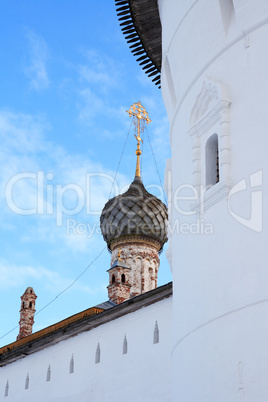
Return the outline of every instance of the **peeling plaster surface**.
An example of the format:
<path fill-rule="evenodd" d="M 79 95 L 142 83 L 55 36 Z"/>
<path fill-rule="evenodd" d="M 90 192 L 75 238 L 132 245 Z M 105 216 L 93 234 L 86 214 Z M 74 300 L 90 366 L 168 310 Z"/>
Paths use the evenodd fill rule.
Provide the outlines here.
<path fill-rule="evenodd" d="M 157 250 L 155 247 L 146 244 L 142 245 L 134 242 L 130 244 L 126 244 L 121 247 L 121 257 L 123 261 L 131 270 L 129 274 L 131 287 L 130 294 L 135 296 L 156 288 L 157 286 L 157 279 L 159 266 L 160 262 Z M 118 254 L 118 249 L 116 248 L 112 253 L 111 262 L 111 266 L 117 258 Z"/>

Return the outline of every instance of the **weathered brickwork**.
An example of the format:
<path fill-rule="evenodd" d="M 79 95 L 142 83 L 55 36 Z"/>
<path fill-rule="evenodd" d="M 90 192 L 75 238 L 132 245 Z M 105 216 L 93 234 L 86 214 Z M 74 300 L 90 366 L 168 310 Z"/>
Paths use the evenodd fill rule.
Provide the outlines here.
<path fill-rule="evenodd" d="M 131 269 L 127 274 L 128 282 L 131 287 L 129 297 L 135 296 L 156 288 L 157 286 L 157 279 L 160 260 L 159 259 L 157 248 L 149 244 L 142 244 L 138 242 L 137 243 L 133 242 L 122 244 L 120 246 L 121 254 L 121 258 L 125 265 Z M 111 264 L 113 265 L 117 258 L 119 250 L 119 246 L 112 251 Z"/>
<path fill-rule="evenodd" d="M 32 328 L 34 323 L 35 305 L 35 301 L 37 297 L 32 287 L 28 287 L 25 291 L 21 298 L 20 322 L 19 320 L 20 327 L 20 330 L 16 340 L 18 340 L 25 337 L 26 336 L 30 335 L 32 332 Z"/>
<path fill-rule="evenodd" d="M 131 287 L 130 280 L 130 273 L 131 271 L 127 268 L 121 267 L 117 265 L 109 270 L 109 276 L 108 295 L 110 300 L 117 304 L 118 304 L 130 298 L 130 291 Z"/>

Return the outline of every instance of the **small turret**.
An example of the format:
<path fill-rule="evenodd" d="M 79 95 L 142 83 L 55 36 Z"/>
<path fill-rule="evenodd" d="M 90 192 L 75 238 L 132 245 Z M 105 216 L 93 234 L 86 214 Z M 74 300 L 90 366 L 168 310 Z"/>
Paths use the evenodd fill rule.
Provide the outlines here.
<path fill-rule="evenodd" d="M 121 256 L 121 250 L 119 250 L 118 255 L 116 260 L 108 271 L 109 273 L 109 278 L 108 295 L 110 300 L 115 303 L 118 304 L 130 298 L 130 291 L 131 287 L 130 282 L 130 273 L 131 269 L 122 261 Z"/>
<path fill-rule="evenodd" d="M 28 287 L 25 291 L 21 298 L 20 322 L 19 320 L 20 327 L 20 330 L 16 340 L 18 340 L 25 337 L 26 336 L 30 335 L 32 332 L 32 328 L 34 323 L 35 305 L 35 301 L 37 297 L 32 287 Z"/>

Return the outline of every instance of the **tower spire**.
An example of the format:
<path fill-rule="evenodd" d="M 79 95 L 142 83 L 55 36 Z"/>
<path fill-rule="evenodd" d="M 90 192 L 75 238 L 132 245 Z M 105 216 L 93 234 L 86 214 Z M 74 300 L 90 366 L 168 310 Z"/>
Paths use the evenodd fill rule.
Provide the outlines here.
<path fill-rule="evenodd" d="M 27 287 L 27 288 L 24 293 L 21 297 L 21 302 L 20 319 L 19 323 L 20 327 L 19 333 L 17 337 L 17 340 L 29 335 L 32 333 L 32 329 L 34 322 L 35 306 L 35 302 L 37 297 L 32 287 Z"/>
<path fill-rule="evenodd" d="M 133 120 L 135 129 L 135 134 L 134 135 L 137 141 L 137 147 L 136 152 L 137 158 L 136 165 L 135 178 L 141 178 L 140 161 L 140 156 L 142 152 L 140 148 L 140 142 L 143 142 L 140 135 L 144 132 L 145 121 L 148 125 L 151 121 L 145 109 L 141 104 L 140 101 L 138 103 L 134 103 L 127 112 L 131 118 L 133 116 Z"/>

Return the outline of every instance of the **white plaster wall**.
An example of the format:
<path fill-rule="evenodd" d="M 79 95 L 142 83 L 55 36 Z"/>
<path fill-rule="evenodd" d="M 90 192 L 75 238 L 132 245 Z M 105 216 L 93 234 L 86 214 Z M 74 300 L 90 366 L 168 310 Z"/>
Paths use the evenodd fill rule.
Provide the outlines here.
<path fill-rule="evenodd" d="M 0 369 L 0 400 L 9 401 L 71 402 L 76 401 L 115 402 L 170 401 L 170 356 L 171 342 L 170 338 L 171 314 L 171 298 L 161 301 L 91 330 L 21 359 Z M 153 344 L 153 333 L 156 320 L 158 323 L 160 339 L 159 344 Z M 95 364 L 95 353 L 98 342 L 100 344 L 101 354 L 100 363 Z M 125 334 L 128 342 L 128 353 L 123 355 L 123 342 Z M 74 358 L 74 373 L 69 375 L 69 367 L 72 354 Z M 51 382 L 46 382 L 47 368 L 50 363 L 51 369 Z M 5 386 L 8 378 L 9 382 L 9 397 L 4 397 Z M 29 388 L 25 391 L 25 380 L 29 372 Z"/>
<path fill-rule="evenodd" d="M 268 139 L 267 133 L 268 121 L 267 103 L 268 95 L 268 2 L 264 0 L 233 0 L 234 12 L 229 21 L 224 20 L 219 1 L 211 0 L 188 1 L 168 0 L 159 0 L 160 12 L 162 20 L 163 40 L 162 92 L 171 124 L 170 139 L 172 147 L 172 218 L 171 227 L 175 223 L 190 225 L 199 219 L 213 226 L 213 234 L 198 234 L 174 230 L 172 236 L 172 250 L 174 293 L 173 347 L 172 352 L 173 372 L 172 401 L 196 402 L 237 401 L 255 402 L 268 400 L 267 377 L 268 325 L 267 321 L 268 295 L 267 245 L 268 203 L 267 185 L 268 169 L 267 159 Z M 231 185 L 245 179 L 247 188 L 231 198 L 231 211 L 242 217 L 250 219 L 251 205 L 250 175 L 262 170 L 263 180 L 262 185 L 252 189 L 262 191 L 263 208 L 262 215 L 262 229 L 259 233 L 242 225 L 230 214 L 226 197 L 216 202 L 202 215 L 186 215 L 177 210 L 175 197 L 177 188 L 185 184 L 193 185 L 193 139 L 188 134 L 191 113 L 204 81 L 207 77 L 222 83 L 228 90 L 231 100 L 230 111 Z M 168 58 L 176 100 L 176 105 L 170 90 L 170 79 L 165 68 L 165 59 Z M 180 202 L 183 211 L 190 211 L 191 200 Z M 238 372 L 238 364 L 243 361 L 244 371 L 243 380 Z M 193 195 L 189 189 L 180 195 Z"/>

